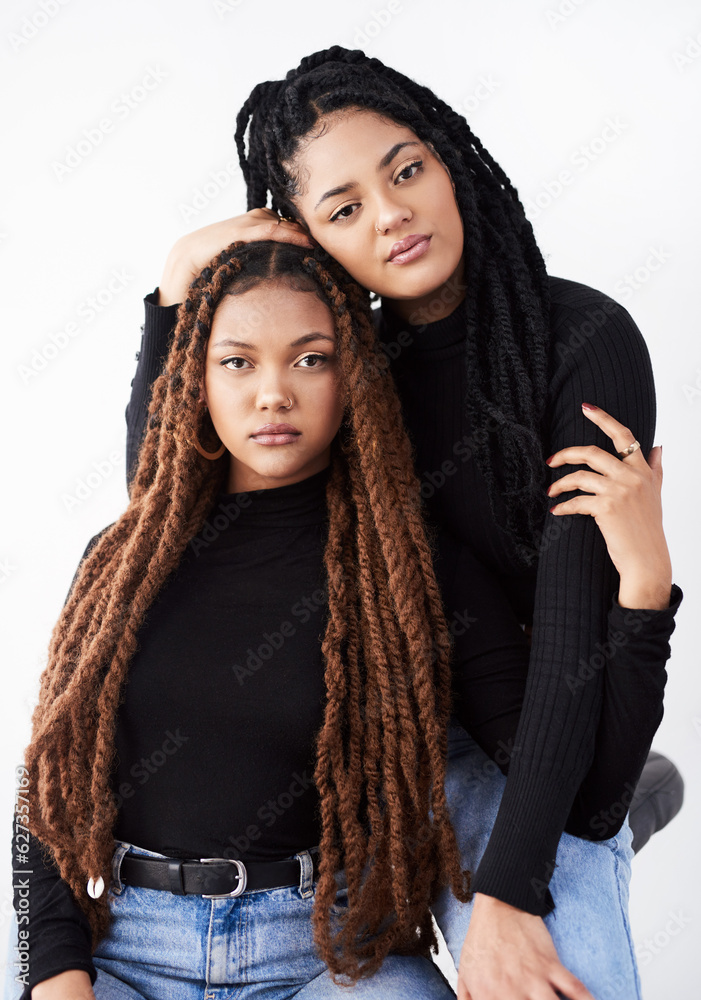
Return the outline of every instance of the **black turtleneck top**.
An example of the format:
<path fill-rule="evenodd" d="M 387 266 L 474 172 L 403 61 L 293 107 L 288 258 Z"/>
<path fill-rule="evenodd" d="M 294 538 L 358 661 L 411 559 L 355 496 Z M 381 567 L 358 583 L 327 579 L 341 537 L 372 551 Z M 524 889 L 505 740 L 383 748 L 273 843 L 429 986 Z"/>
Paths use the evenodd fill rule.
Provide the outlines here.
<path fill-rule="evenodd" d="M 473 881 L 473 890 L 492 895 L 531 913 L 544 915 L 555 906 L 548 888 L 561 831 L 600 838 L 614 836 L 624 819 L 620 807 L 609 813 L 614 804 L 628 804 L 661 717 L 664 677 L 659 659 L 653 677 L 645 668 L 655 659 L 642 652 L 631 658 L 630 631 L 622 627 L 622 618 L 634 623 L 637 638 L 658 635 L 658 626 L 671 627 L 682 593 L 674 584 L 668 609 L 627 613 L 617 605 L 618 576 L 596 522 L 590 515 L 548 515 L 532 566 L 524 569 L 503 529 L 503 509 L 491 514 L 486 485 L 473 459 L 475 439 L 466 410 L 466 322 L 463 303 L 447 318 L 419 327 L 405 323 L 383 305 L 377 329 L 392 362 L 429 518 L 453 533 L 492 576 L 517 619 L 533 628 L 523 700 L 505 789 L 490 840 Z M 647 345 L 628 311 L 605 294 L 579 283 L 551 276 L 552 375 L 547 398 L 547 437 L 542 446 L 546 457 L 567 446 L 594 444 L 615 455 L 614 443 L 581 412 L 582 401 L 600 406 L 633 431 L 646 456 L 653 446 L 656 414 L 654 379 Z M 551 482 L 577 469 L 578 465 L 552 469 Z M 560 494 L 557 503 L 584 493 L 578 490 Z"/>
<path fill-rule="evenodd" d="M 509 540 L 492 518 L 464 408 L 464 325 L 461 310 L 422 328 L 405 325 L 386 309 L 378 318 L 379 335 L 387 346 L 415 453 L 428 518 L 438 528 L 435 563 L 454 642 L 454 715 L 508 776 L 500 812 L 472 887 L 542 916 L 554 906 L 548 887 L 561 831 L 598 839 L 615 835 L 625 815 L 611 805 L 629 802 L 661 718 L 670 637 L 683 592 L 673 584 L 669 609 L 627 610 L 617 604 L 617 577 L 594 519 L 580 514 L 556 519 L 541 541 L 536 565 L 517 569 Z M 313 782 L 313 739 L 322 720 L 324 693 L 320 646 L 326 605 L 322 559 L 326 520 L 324 471 L 292 486 L 235 496 L 220 493 L 210 515 L 144 619 L 117 721 L 118 766 L 112 781 L 119 808 L 115 837 L 162 853 L 182 857 L 236 855 L 246 860 L 283 858 L 319 842 L 318 801 Z M 558 365 L 551 385 L 549 454 L 573 442 L 606 445 L 580 411 L 581 401 L 593 401 L 633 428 L 646 454 L 652 445 L 655 413 L 654 385 L 646 345 L 627 311 L 591 288 L 552 277 L 552 319 Z M 86 919 L 52 866 L 42 864 L 39 846 L 32 837 L 31 985 L 67 968 L 85 968 L 94 977 Z M 154 294 L 146 298 L 146 323 L 128 410 L 128 470 L 132 468 L 143 432 L 149 388 L 159 371 L 175 321 L 175 307 L 156 307 Z M 530 649 L 522 626 L 533 626 Z"/>
<path fill-rule="evenodd" d="M 445 319 L 419 327 L 406 324 L 384 306 L 378 332 L 391 358 L 429 517 L 452 532 L 492 575 L 518 620 L 533 627 L 528 670 L 506 787 L 489 843 L 473 881 L 473 890 L 493 895 L 529 912 L 544 915 L 555 906 L 547 886 L 554 869 L 557 844 L 563 830 L 581 835 L 613 837 L 623 821 L 622 809 L 613 809 L 620 821 L 611 823 L 610 806 L 629 802 L 662 714 L 663 672 L 657 669 L 654 681 L 644 668 L 653 661 L 645 653 L 630 658 L 629 632 L 621 627 L 624 617 L 642 635 L 653 637 L 662 623 L 670 627 L 682 592 L 673 586 L 668 610 L 627 613 L 616 604 L 618 577 L 595 519 L 587 515 L 547 516 L 532 567 L 524 569 L 503 529 L 503 508 L 492 516 L 485 483 L 474 460 L 473 432 L 463 402 L 466 395 L 466 317 L 463 303 Z M 653 445 L 656 411 L 653 371 L 645 341 L 628 312 L 611 298 L 583 284 L 550 276 L 553 372 L 547 398 L 547 438 L 543 443 L 545 456 L 571 445 L 594 444 L 615 455 L 613 443 L 581 412 L 582 401 L 600 406 L 634 431 L 646 456 Z M 578 467 L 567 466 L 552 470 L 552 482 Z M 560 494 L 559 503 L 583 493 L 578 490 Z"/>
<path fill-rule="evenodd" d="M 327 520 L 326 469 L 300 482 L 270 490 L 218 495 L 200 532 L 190 541 L 176 570 L 170 575 L 142 622 L 118 712 L 115 743 L 118 763 L 110 779 L 118 807 L 114 838 L 170 856 L 187 858 L 226 857 L 250 860 L 280 860 L 319 843 L 318 796 L 314 781 L 314 738 L 323 721 L 325 690 L 321 643 L 326 624 L 327 599 L 323 558 Z M 68 968 L 83 968 L 95 979 L 88 922 L 53 865 L 42 860 L 40 843 L 32 835 L 24 877 L 29 878 L 29 987 Z M 84 559 L 99 538 L 97 534 L 86 547 Z M 20 841 L 16 837 L 12 855 L 21 854 Z"/>
<path fill-rule="evenodd" d="M 325 693 L 320 645 L 326 625 L 326 596 L 323 563 L 326 517 L 326 469 L 300 483 L 239 495 L 220 494 L 204 527 L 190 543 L 180 564 L 159 594 L 138 634 L 138 648 L 130 666 L 124 702 L 119 711 L 116 744 L 119 763 L 112 785 L 123 800 L 115 833 L 116 838 L 178 857 L 221 856 L 226 845 L 233 856 L 253 860 L 278 860 L 318 843 L 317 794 L 313 780 L 313 735 L 322 724 Z"/>

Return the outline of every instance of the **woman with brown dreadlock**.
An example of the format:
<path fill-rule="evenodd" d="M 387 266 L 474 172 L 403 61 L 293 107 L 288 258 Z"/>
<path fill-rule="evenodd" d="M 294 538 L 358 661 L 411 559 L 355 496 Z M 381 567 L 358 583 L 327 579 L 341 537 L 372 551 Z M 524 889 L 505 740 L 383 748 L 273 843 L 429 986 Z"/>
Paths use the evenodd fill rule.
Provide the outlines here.
<path fill-rule="evenodd" d="M 464 865 L 473 871 L 474 900 L 464 906 L 446 888 L 433 908 L 459 971 L 459 997 L 473 1000 L 551 997 L 566 984 L 571 997 L 587 996 L 567 972 L 571 969 L 600 996 L 612 987 L 631 999 L 640 989 L 627 916 L 627 890 L 632 836 L 627 812 L 660 719 L 669 637 L 682 592 L 673 583 L 659 506 L 660 456 L 652 447 L 655 421 L 654 383 L 646 343 L 626 310 L 596 289 L 548 275 L 515 187 L 462 118 L 427 88 L 358 51 L 334 47 L 307 57 L 284 80 L 257 85 L 238 116 L 236 139 L 248 192 L 248 215 L 207 227 L 177 241 L 158 290 L 147 298 L 147 321 L 129 411 L 129 470 L 143 430 L 144 405 L 173 324 L 172 308 L 213 248 L 231 240 L 268 238 L 324 248 L 382 302 L 375 314 L 385 355 L 398 386 L 428 513 L 444 535 L 456 539 L 448 579 L 490 573 L 492 608 L 502 607 L 532 635 L 526 672 L 510 673 L 494 650 L 465 695 L 465 729 L 451 723 L 447 792 Z M 547 513 L 546 493 L 563 501 Z"/>
<path fill-rule="evenodd" d="M 353 993 L 359 997 L 451 997 L 452 991 L 427 952 L 435 940 L 429 908 L 447 879 L 459 898 L 469 899 L 469 873 L 463 873 L 443 789 L 450 704 L 450 638 L 420 513 L 420 498 L 398 400 L 375 338 L 367 296 L 332 260 L 280 242 L 238 243 L 217 255 L 188 290 L 163 372 L 154 385 L 149 421 L 125 513 L 90 541 L 52 637 L 24 766 L 34 808 L 17 811 L 14 851 L 28 857 L 27 888 L 15 897 L 21 934 L 30 951 L 25 997 L 189 999 L 204 996 L 328 997 L 362 976 Z"/>

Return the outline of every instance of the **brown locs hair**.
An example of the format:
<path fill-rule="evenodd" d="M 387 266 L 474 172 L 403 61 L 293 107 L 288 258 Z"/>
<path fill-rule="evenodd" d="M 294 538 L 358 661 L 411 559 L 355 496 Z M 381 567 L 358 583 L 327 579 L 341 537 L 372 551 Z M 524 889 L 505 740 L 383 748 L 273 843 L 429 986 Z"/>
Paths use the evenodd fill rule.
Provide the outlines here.
<path fill-rule="evenodd" d="M 334 313 L 345 405 L 344 423 L 334 444 L 327 491 L 328 531 L 324 558 L 328 582 L 328 620 L 322 647 L 327 695 L 323 724 L 317 735 L 315 780 L 321 797 L 320 869 L 312 920 L 318 951 L 333 973 L 356 979 L 376 972 L 387 953 L 426 954 L 437 947 L 429 906 L 447 882 L 460 901 L 470 900 L 470 873 L 462 870 L 444 791 L 450 692 L 450 641 L 421 515 L 418 484 L 394 386 L 376 342 L 366 293 L 322 250 L 311 252 L 288 244 L 268 241 L 228 246 L 196 279 L 179 313 L 164 371 L 154 383 L 147 426 L 127 509 L 99 538 L 82 562 L 52 636 L 25 761 L 36 804 L 29 821 L 31 832 L 43 843 L 89 919 L 95 946 L 109 926 L 108 891 L 95 901 L 85 891 L 89 876 L 109 883 L 117 807 L 110 787 L 117 709 L 142 620 L 192 538 L 201 529 L 227 473 L 227 455 L 213 462 L 202 458 L 191 444 L 196 435 L 205 447 L 217 447 L 213 425 L 199 398 L 213 314 L 223 296 L 269 280 L 316 293 Z M 331 912 L 341 868 L 348 880 L 348 908 Z"/>

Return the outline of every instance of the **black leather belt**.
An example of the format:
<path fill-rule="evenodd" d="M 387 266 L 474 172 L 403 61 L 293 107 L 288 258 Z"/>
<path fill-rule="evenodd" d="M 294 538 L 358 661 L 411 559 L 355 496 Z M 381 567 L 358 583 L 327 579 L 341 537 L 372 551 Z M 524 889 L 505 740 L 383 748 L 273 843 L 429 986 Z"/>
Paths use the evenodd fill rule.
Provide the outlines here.
<path fill-rule="evenodd" d="M 144 855 L 126 854 L 121 861 L 120 878 L 125 884 L 146 888 L 168 891 L 178 895 L 197 894 L 207 898 L 235 898 L 247 890 L 273 888 L 301 884 L 301 865 L 298 859 L 269 862 L 246 862 L 218 858 L 193 860 L 152 858 Z M 318 878 L 319 855 L 316 851 L 310 854 L 313 862 L 313 881 Z"/>

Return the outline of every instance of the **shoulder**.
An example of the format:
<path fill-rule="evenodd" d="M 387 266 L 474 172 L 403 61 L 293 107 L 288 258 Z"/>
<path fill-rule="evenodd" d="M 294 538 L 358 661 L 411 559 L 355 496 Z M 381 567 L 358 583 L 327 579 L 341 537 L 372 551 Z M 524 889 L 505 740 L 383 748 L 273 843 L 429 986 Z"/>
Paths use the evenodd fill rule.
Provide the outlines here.
<path fill-rule="evenodd" d="M 604 409 L 625 425 L 635 429 L 635 434 L 647 455 L 653 444 L 656 419 L 656 394 L 651 358 L 643 335 L 625 307 L 604 293 L 587 285 L 565 279 L 550 277 L 551 297 L 551 369 L 546 410 L 554 450 L 561 446 L 558 442 L 599 443 L 602 439 L 600 431 L 584 418 L 579 419 L 581 401 L 588 401 Z"/>
<path fill-rule="evenodd" d="M 626 308 L 604 292 L 582 283 L 549 275 L 551 298 L 550 313 L 551 347 L 555 377 L 565 369 L 584 366 L 601 365 L 608 370 L 631 366 L 641 373 L 650 371 L 649 352 L 642 333 Z"/>
<path fill-rule="evenodd" d="M 551 330 L 555 338 L 564 342 L 574 330 L 589 336 L 605 327 L 612 328 L 619 326 L 638 328 L 625 307 L 605 293 L 585 284 L 561 277 L 549 276 L 550 292 L 551 296 L 550 311 Z"/>

